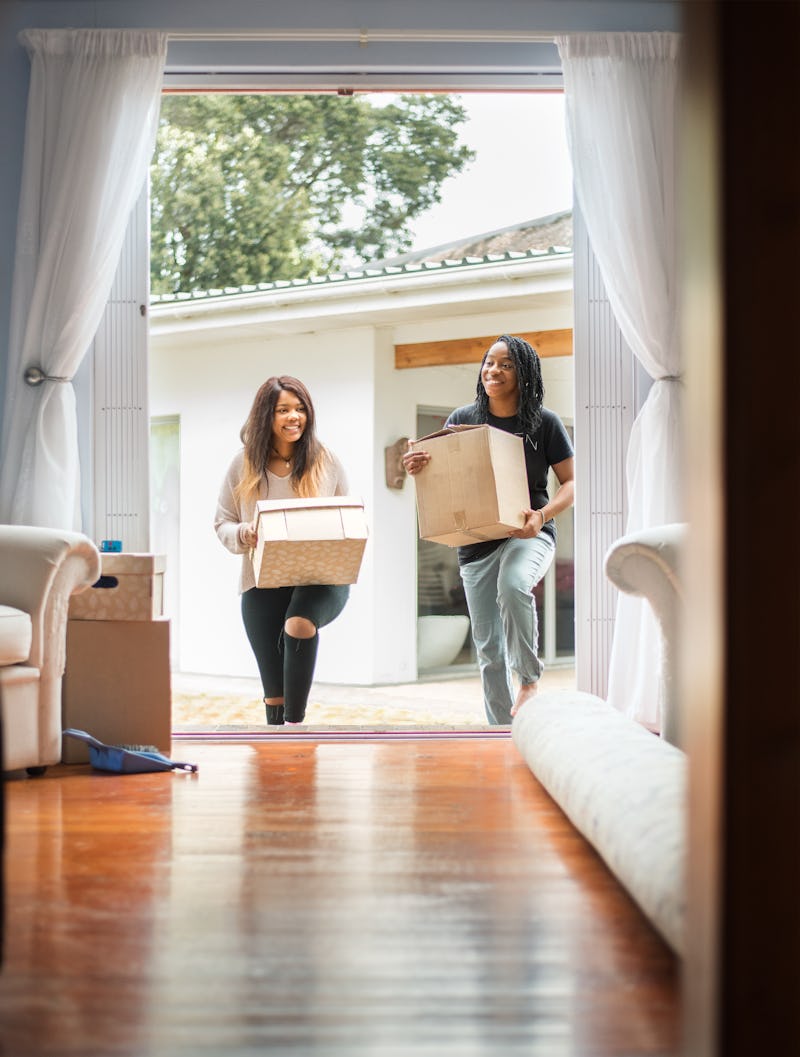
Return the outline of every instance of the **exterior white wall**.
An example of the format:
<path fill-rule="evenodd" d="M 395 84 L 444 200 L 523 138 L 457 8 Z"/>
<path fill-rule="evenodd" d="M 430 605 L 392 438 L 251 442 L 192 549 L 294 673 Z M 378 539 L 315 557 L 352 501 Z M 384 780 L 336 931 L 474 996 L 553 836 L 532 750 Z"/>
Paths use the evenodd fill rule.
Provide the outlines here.
<path fill-rule="evenodd" d="M 418 405 L 452 408 L 473 400 L 478 365 L 395 370 L 394 344 L 480 334 L 486 335 L 571 326 L 571 297 L 565 295 L 561 307 L 481 316 L 449 317 L 394 327 L 348 327 L 281 337 L 227 334 L 224 342 L 204 340 L 203 333 L 155 335 L 151 338 L 150 396 L 152 416 L 179 416 L 181 437 L 179 603 L 172 616 L 178 669 L 188 672 L 256 677 L 257 669 L 243 631 L 237 586 L 240 559 L 227 552 L 218 541 L 212 525 L 219 486 L 232 456 L 240 446 L 239 433 L 259 384 L 272 374 L 292 373 L 308 386 L 314 401 L 320 437 L 339 455 L 347 471 L 351 492 L 364 498 L 371 530 L 359 579 L 342 615 L 321 633 L 316 677 L 320 682 L 368 685 L 416 680 L 416 509 L 413 483 L 408 479 L 401 490 L 389 489 L 385 483 L 384 448 L 402 437 L 415 437 Z M 543 360 L 548 405 L 565 417 L 572 417 L 572 358 Z"/>
<path fill-rule="evenodd" d="M 151 414 L 179 416 L 181 441 L 180 503 L 179 610 L 174 625 L 178 635 L 177 653 L 181 670 L 226 675 L 254 675 L 258 674 L 242 629 L 237 586 L 240 559 L 223 549 L 213 530 L 213 519 L 219 487 L 229 463 L 240 446 L 239 433 L 257 389 L 271 374 L 294 373 L 309 386 L 317 414 L 320 437 L 343 459 L 353 494 L 363 495 L 369 509 L 372 494 L 373 400 L 373 334 L 371 327 L 282 340 L 250 339 L 233 342 L 223 350 L 215 344 L 171 342 L 168 350 L 156 340 L 151 350 Z M 321 642 L 318 674 L 325 681 L 369 681 L 368 651 L 353 657 L 352 664 L 345 665 L 333 636 L 326 635 Z M 365 591 L 358 585 L 345 612 L 352 641 L 362 642 L 369 627 Z"/>

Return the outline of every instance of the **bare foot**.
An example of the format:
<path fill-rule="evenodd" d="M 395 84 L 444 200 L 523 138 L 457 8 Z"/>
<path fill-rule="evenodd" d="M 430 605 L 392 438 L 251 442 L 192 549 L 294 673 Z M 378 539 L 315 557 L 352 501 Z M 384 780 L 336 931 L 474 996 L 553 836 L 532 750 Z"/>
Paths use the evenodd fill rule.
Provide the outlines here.
<path fill-rule="evenodd" d="M 516 715 L 524 704 L 538 692 L 538 682 L 528 684 L 522 684 L 519 689 L 515 702 L 511 710 L 511 717 Z"/>

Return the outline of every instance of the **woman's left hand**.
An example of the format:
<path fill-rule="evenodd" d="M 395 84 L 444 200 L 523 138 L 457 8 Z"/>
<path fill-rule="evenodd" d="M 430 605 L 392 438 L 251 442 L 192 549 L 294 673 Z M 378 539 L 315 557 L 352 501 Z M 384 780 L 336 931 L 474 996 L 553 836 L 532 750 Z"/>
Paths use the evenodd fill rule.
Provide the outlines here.
<path fill-rule="evenodd" d="M 527 509 L 522 512 L 525 518 L 524 525 L 520 528 L 512 531 L 509 535 L 514 538 L 527 539 L 537 537 L 543 526 L 542 516 L 538 510 Z"/>

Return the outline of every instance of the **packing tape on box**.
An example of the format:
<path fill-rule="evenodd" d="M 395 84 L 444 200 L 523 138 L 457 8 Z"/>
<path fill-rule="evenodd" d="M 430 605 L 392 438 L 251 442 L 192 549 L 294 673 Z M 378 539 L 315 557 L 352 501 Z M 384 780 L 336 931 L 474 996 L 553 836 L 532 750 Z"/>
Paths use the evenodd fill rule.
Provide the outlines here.
<path fill-rule="evenodd" d="M 454 444 L 451 440 L 448 454 L 449 458 L 449 481 L 453 511 L 453 518 L 455 527 L 460 530 L 465 530 L 467 526 L 467 500 L 465 494 L 465 483 L 462 476 L 454 465 L 460 449 L 460 439 L 456 435 Z"/>

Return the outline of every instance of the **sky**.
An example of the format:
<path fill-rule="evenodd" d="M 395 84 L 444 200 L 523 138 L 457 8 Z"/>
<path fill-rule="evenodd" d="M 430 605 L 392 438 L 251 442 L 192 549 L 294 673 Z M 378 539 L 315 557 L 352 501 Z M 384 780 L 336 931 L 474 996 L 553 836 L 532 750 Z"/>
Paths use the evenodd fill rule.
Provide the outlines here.
<path fill-rule="evenodd" d="M 442 188 L 442 202 L 419 218 L 414 225 L 413 249 L 424 249 L 572 208 L 572 178 L 565 128 L 564 97 L 562 93 L 465 93 L 458 97 L 469 113 L 469 121 L 461 128 L 461 140 L 477 152 L 477 157 L 460 175 L 445 182 Z"/>

